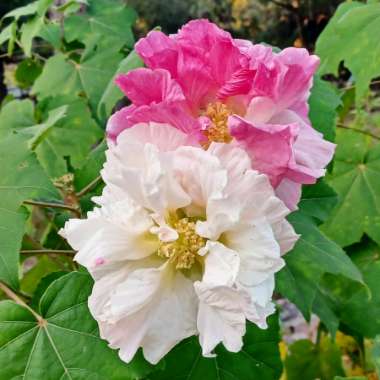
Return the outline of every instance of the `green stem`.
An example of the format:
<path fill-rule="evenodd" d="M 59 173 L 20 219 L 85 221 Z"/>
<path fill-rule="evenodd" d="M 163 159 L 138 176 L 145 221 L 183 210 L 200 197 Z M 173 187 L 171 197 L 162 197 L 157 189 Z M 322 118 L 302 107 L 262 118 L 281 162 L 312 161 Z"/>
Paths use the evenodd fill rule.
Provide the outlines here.
<path fill-rule="evenodd" d="M 370 132 L 363 130 L 348 126 L 345 125 L 340 123 L 337 123 L 337 128 L 338 128 L 355 131 L 355 132 L 370 136 L 371 137 L 375 139 L 380 140 L 380 137 L 376 135 L 375 135 Z"/>
<path fill-rule="evenodd" d="M 74 214 L 79 218 L 81 217 L 81 214 L 79 209 L 66 204 L 62 204 L 50 202 L 46 202 L 31 200 L 26 200 L 22 203 L 29 205 L 40 206 L 38 207 L 53 208 L 64 209 L 70 211 Z"/>
<path fill-rule="evenodd" d="M 98 177 L 97 177 L 76 194 L 77 197 L 81 197 L 86 194 L 102 180 L 102 178 L 100 174 Z"/>
<path fill-rule="evenodd" d="M 0 281 L 0 289 L 5 293 L 7 297 L 11 299 L 18 304 L 24 307 L 36 318 L 39 323 L 43 323 L 43 318 L 27 305 L 25 301 L 20 298 L 22 297 L 19 296 L 4 283 Z"/>
<path fill-rule="evenodd" d="M 31 255 L 50 254 L 56 254 L 63 255 L 71 257 L 74 255 L 75 255 L 76 251 L 72 250 L 65 250 L 45 249 L 37 249 L 35 250 L 21 250 L 20 253 L 22 254 Z"/>

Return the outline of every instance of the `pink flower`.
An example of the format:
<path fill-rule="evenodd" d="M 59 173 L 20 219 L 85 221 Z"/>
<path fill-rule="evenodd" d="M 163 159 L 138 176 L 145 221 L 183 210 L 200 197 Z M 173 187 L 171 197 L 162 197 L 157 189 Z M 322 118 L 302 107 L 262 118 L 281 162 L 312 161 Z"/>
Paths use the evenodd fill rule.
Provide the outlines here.
<path fill-rule="evenodd" d="M 244 40 L 234 40 L 229 34 L 206 20 L 194 20 L 185 25 L 176 35 L 167 36 L 161 32 L 153 31 L 136 44 L 136 50 L 149 68 L 137 69 L 118 77 L 116 82 L 133 104 L 113 114 L 107 126 L 108 137 L 114 141 L 120 132 L 141 122 L 153 122 L 169 124 L 187 134 L 191 142 L 207 147 L 212 142 L 232 143 L 244 148 L 252 160 L 252 167 L 267 175 L 277 194 L 291 209 L 295 209 L 300 197 L 301 185 L 315 183 L 316 179 L 324 175 L 324 168 L 332 158 L 335 145 L 323 139 L 322 135 L 313 129 L 308 118 L 308 99 L 314 73 L 320 60 L 303 49 L 289 48 L 277 54 L 269 47 L 254 44 Z"/>

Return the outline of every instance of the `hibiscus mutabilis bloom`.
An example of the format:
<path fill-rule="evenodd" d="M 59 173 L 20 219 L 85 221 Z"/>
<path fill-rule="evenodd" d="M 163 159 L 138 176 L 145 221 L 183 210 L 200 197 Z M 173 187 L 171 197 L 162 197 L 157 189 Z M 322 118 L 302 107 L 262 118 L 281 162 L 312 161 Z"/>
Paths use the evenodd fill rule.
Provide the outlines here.
<path fill-rule="evenodd" d="M 250 41 L 232 39 L 229 34 L 206 20 L 194 20 L 185 25 L 177 34 L 169 36 L 154 30 L 136 44 L 136 50 L 148 67 L 134 70 L 125 75 L 121 75 L 115 80 L 133 104 L 113 114 L 107 126 L 108 137 L 114 140 L 121 131 L 138 123 L 151 121 L 169 124 L 187 134 L 205 148 L 212 142 L 232 143 L 243 148 L 249 155 L 254 169 L 267 175 L 277 194 L 291 210 L 295 210 L 300 197 L 302 184 L 311 184 L 326 173 L 324 169 L 333 156 L 334 144 L 324 140 L 322 134 L 313 129 L 308 118 L 308 101 L 313 75 L 319 63 L 318 57 L 311 55 L 304 49 L 288 48 L 276 54 L 271 48 L 263 45 L 253 45 Z"/>
<path fill-rule="evenodd" d="M 186 134 L 166 124 L 141 123 L 120 133 L 115 144 L 111 144 L 106 154 L 107 160 L 101 173 L 106 185 L 101 196 L 94 199 L 98 206 L 84 220 L 74 219 L 68 221 L 61 233 L 78 252 L 74 259 L 87 268 L 95 280 L 94 288 L 89 300 L 90 311 L 99 324 L 101 336 L 109 342 L 111 347 L 120 349 L 119 354 L 124 361 L 129 362 L 140 346 L 148 362 L 156 363 L 180 341 L 192 335 L 199 335 L 203 355 L 210 356 L 218 343 L 222 342 L 229 351 L 236 352 L 241 349 L 247 319 L 262 328 L 266 328 L 266 317 L 275 311 L 271 299 L 274 288 L 274 274 L 283 267 L 284 262 L 281 256 L 292 248 L 298 236 L 284 217 L 290 212 L 275 195 L 267 177 L 251 169 L 250 157 L 242 150 L 229 144 L 211 143 L 207 150 L 193 145 L 194 141 Z"/>

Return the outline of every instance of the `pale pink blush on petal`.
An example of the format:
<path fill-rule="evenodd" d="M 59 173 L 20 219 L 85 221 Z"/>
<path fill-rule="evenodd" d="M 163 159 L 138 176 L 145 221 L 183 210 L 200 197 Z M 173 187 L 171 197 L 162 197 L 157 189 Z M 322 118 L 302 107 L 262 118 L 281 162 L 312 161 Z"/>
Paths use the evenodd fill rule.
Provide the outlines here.
<path fill-rule="evenodd" d="M 104 258 L 100 257 L 99 257 L 95 259 L 95 266 L 99 266 L 104 264 L 105 262 Z"/>

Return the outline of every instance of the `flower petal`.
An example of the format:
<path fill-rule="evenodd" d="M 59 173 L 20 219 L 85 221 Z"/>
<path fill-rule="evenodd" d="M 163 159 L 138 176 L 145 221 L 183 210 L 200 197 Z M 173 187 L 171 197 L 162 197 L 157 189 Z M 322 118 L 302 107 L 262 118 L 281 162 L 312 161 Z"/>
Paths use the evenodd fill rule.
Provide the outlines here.
<path fill-rule="evenodd" d="M 116 83 L 125 94 L 136 106 L 154 103 L 159 103 L 163 101 L 182 101 L 186 99 L 179 85 L 175 80 L 171 78 L 170 74 L 167 70 L 159 69 L 153 70 L 145 68 L 138 68 L 127 73 L 118 75 L 115 81 Z"/>
<path fill-rule="evenodd" d="M 240 146 L 246 150 L 251 158 L 253 168 L 269 176 L 272 184 L 275 188 L 280 183 L 282 179 L 289 176 L 296 177 L 298 182 L 308 183 L 315 178 L 304 172 L 303 168 L 298 168 L 295 161 L 293 145 L 298 132 L 298 128 L 297 124 L 280 125 L 281 124 L 252 124 L 239 117 L 233 116 L 229 118 L 230 132 L 232 136 L 236 139 Z"/>
<path fill-rule="evenodd" d="M 165 124 L 153 122 L 141 123 L 135 125 L 124 132 L 118 137 L 118 144 L 136 143 L 141 144 L 151 143 L 157 146 L 160 152 L 172 151 L 182 146 L 198 146 L 198 141 L 191 136 L 168 124 Z"/>
<path fill-rule="evenodd" d="M 187 109 L 187 105 L 183 102 L 165 102 L 159 103 L 154 103 L 147 105 L 137 106 L 133 105 L 123 108 L 112 115 L 108 121 L 106 131 L 107 129 L 107 137 L 112 141 L 116 141 L 117 137 L 122 131 L 140 123 L 147 123 L 152 122 L 168 124 L 189 135 L 198 141 L 202 141 L 204 136 L 201 130 L 202 127 L 198 120 L 191 115 Z"/>
<path fill-rule="evenodd" d="M 238 254 L 234 251 L 228 248 L 219 242 L 207 241 L 206 245 L 202 250 L 202 255 L 206 255 L 204 265 L 205 267 L 202 279 L 202 283 L 206 283 L 210 285 L 221 286 L 232 286 L 234 283 L 238 274 L 240 265 L 240 260 Z"/>
<path fill-rule="evenodd" d="M 168 70 L 171 73 L 172 77 L 176 77 L 177 73 L 178 48 L 175 39 L 170 38 L 160 31 L 151 31 L 145 38 L 141 38 L 135 45 L 135 49 L 142 58 L 147 66 L 153 69 L 160 68 Z"/>
<path fill-rule="evenodd" d="M 222 342 L 228 351 L 235 352 L 240 351 L 243 345 L 242 337 L 245 335 L 246 327 L 245 316 L 243 312 L 241 296 L 237 290 L 226 286 L 211 286 L 201 282 L 197 282 L 193 285 L 200 301 L 197 323 L 197 327 L 199 331 L 199 338 L 202 349 L 203 356 L 215 356 L 211 353 L 217 345 Z"/>
<path fill-rule="evenodd" d="M 315 55 L 310 55 L 306 49 L 294 48 L 286 48 L 277 55 L 277 59 L 287 68 L 278 87 L 277 91 L 278 104 L 281 109 L 291 108 L 294 105 L 299 105 L 300 100 L 306 102 L 310 92 L 313 76 L 319 65 L 319 58 Z"/>
<path fill-rule="evenodd" d="M 143 348 L 145 358 L 154 365 L 180 341 L 196 333 L 196 317 L 197 305 L 192 283 L 178 271 L 174 272 L 167 264 L 158 268 L 150 268 L 135 270 L 125 280 L 114 289 L 109 289 L 111 296 L 106 306 L 108 315 L 107 322 L 100 321 L 101 336 L 110 342 L 111 347 L 120 349 L 119 356 L 128 363 L 132 359 L 139 347 Z"/>
<path fill-rule="evenodd" d="M 237 281 L 245 286 L 253 286 L 261 283 L 274 273 L 280 270 L 285 264 L 280 255 L 280 246 L 276 240 L 271 226 L 264 220 L 260 224 L 250 227 L 244 226 L 236 227 L 234 231 L 228 231 L 225 235 L 226 245 L 233 250 L 238 252 L 241 262 Z"/>
<path fill-rule="evenodd" d="M 152 225 L 152 221 L 147 212 L 130 200 L 126 199 L 125 200 L 111 205 L 96 209 L 88 214 L 88 219 L 72 219 L 65 223 L 65 227 L 60 232 L 68 241 L 72 247 L 78 251 L 74 259 L 85 266 L 94 274 L 101 272 L 109 268 L 113 269 L 115 264 L 123 261 L 134 260 L 140 260 L 152 254 L 158 248 L 158 239 L 149 238 L 144 238 Z"/>

